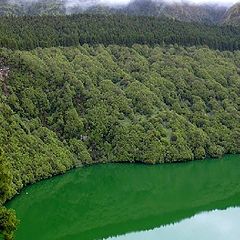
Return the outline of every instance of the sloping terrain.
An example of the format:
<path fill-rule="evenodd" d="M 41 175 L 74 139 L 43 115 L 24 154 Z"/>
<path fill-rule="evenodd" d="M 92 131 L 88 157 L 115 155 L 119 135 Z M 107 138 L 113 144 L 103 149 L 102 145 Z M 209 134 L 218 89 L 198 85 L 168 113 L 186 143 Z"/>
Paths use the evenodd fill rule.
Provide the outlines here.
<path fill-rule="evenodd" d="M 100 46 L 92 47 L 86 46 L 75 48 L 61 48 L 37 49 L 30 52 L 3 50 L 1 54 L 10 69 L 8 80 L 8 95 L 4 93 L 2 84 L 1 103 L 1 123 L 0 128 L 1 146 L 12 166 L 13 184 L 14 191 L 20 190 L 25 185 L 60 172 L 64 172 L 72 167 L 88 163 L 124 161 L 154 163 L 181 161 L 204 158 L 208 156 L 215 157 L 228 153 L 234 153 L 239 152 L 239 141 L 240 103 L 239 92 L 240 82 L 239 71 L 240 57 L 239 52 L 234 53 L 226 52 L 221 53 L 204 48 L 188 48 L 174 47 L 164 48 L 136 45 L 132 48 L 113 46 L 106 47 Z"/>
<path fill-rule="evenodd" d="M 145 16 L 111 15 L 93 14 L 77 14 L 68 16 L 36 16 L 12 17 L 0 17 L 0 47 L 12 49 L 30 50 L 39 47 L 54 47 L 63 46 L 65 47 L 82 45 L 86 43 L 91 45 L 98 44 L 103 44 L 106 46 L 112 44 L 131 47 L 134 43 L 145 44 L 152 46 L 158 45 L 163 46 L 171 44 L 177 44 L 181 46 L 207 46 L 212 49 L 217 49 L 221 51 L 226 50 L 240 50 L 240 27 L 211 25 L 188 22 L 182 22 L 174 19 Z"/>
<path fill-rule="evenodd" d="M 0 3 L 0 15 L 12 15 L 16 16 L 27 15 L 61 15 L 75 13 L 85 13 L 109 15 L 110 14 L 117 14 L 138 15 L 147 16 L 168 17 L 182 21 L 195 22 L 214 24 L 222 22 L 225 13 L 228 8 L 224 6 L 206 5 L 199 5 L 187 3 L 169 3 L 168 1 L 158 0 L 157 1 L 151 0 L 135 0 L 126 5 L 104 4 L 98 1 L 74 1 L 79 4 L 69 3 L 72 1 L 56 0 L 40 0 L 29 3 L 30 2 L 22 0 L 20 1 L 13 1 L 3 0 Z"/>
<path fill-rule="evenodd" d="M 232 25 L 240 25 L 240 3 L 236 3 L 238 4 L 233 5 L 226 13 L 224 17 L 224 23 Z"/>
<path fill-rule="evenodd" d="M 223 16 L 226 11 L 226 7 L 222 7 L 211 5 L 201 5 L 186 3 L 169 3 L 166 1 L 139 0 L 138 0 L 135 0 L 128 5 L 124 8 L 118 12 L 124 12 L 131 15 L 155 16 L 163 17 L 163 16 L 175 19 L 182 21 L 194 22 L 207 23 L 217 23 L 221 20 Z"/>
<path fill-rule="evenodd" d="M 63 173 L 72 168 L 88 164 L 111 162 L 138 162 L 151 164 L 187 161 L 208 157 L 217 157 L 230 153 L 240 153 L 240 127 L 240 52 L 226 52 L 214 51 L 207 48 L 184 48 L 176 45 L 163 48 L 143 45 L 135 45 L 131 48 L 112 45 L 105 47 L 98 45 L 94 47 L 86 45 L 67 48 L 40 48 L 30 51 L 16 51 L 1 49 L 0 54 L 0 177 L 0 232 L 10 240 L 16 225 L 16 220 L 12 211 L 8 211 L 1 205 L 16 194 L 25 186 L 54 175 Z"/>

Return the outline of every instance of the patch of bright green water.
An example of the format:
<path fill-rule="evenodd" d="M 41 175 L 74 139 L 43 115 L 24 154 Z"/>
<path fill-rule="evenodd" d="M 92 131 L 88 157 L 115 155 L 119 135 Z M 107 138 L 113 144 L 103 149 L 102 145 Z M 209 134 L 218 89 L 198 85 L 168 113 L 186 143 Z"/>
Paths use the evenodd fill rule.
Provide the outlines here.
<path fill-rule="evenodd" d="M 240 156 L 228 156 L 221 159 L 215 160 L 197 161 L 184 164 L 172 164 L 151 166 L 128 164 L 114 164 L 100 165 L 74 170 L 64 175 L 40 182 L 23 190 L 21 194 L 9 203 L 8 207 L 14 208 L 21 223 L 16 234 L 16 240 L 89 240 L 106 238 L 120 240 L 161 239 L 161 240 L 218 239 L 219 233 L 226 233 L 230 237 L 221 239 L 239 240 L 233 236 L 239 235 L 240 223 L 240 198 Z M 200 237 L 206 235 L 210 238 Z M 222 211 L 211 211 L 218 209 Z"/>

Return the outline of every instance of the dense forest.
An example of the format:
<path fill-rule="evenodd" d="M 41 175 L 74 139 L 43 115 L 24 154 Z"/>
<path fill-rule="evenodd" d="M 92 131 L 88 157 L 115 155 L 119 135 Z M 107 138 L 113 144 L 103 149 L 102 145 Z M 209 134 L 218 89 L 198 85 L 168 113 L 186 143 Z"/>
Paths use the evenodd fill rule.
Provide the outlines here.
<path fill-rule="evenodd" d="M 114 15 L 79 14 L 68 16 L 35 16 L 11 17 L 0 17 L 0 47 L 4 47 L 12 49 L 29 50 L 39 47 L 46 48 L 46 47 L 69 46 L 77 46 L 80 44 L 103 44 L 106 46 L 110 44 L 116 44 L 129 47 L 136 43 L 141 44 L 147 44 L 153 46 L 157 44 L 162 46 L 170 44 L 177 44 L 181 46 L 208 45 L 211 49 L 226 50 L 236 50 L 240 49 L 240 27 L 210 25 L 195 23 L 191 23 L 181 22 L 173 19 L 152 17 L 138 16 Z"/>
<path fill-rule="evenodd" d="M 195 159 L 203 159 L 207 156 L 215 158 L 228 153 L 240 153 L 240 52 L 220 51 L 211 50 L 206 47 L 182 47 L 176 44 L 163 47 L 159 46 L 135 45 L 128 47 L 113 45 L 108 46 L 83 44 L 75 47 L 40 48 L 30 51 L 0 49 L 0 140 L 1 145 L 0 156 L 0 201 L 1 205 L 20 191 L 24 186 L 66 171 L 72 168 L 88 164 L 112 162 L 136 162 L 154 164 L 168 162 L 189 161 Z M 0 207 L 0 230 L 6 239 L 11 239 L 17 222 L 14 212 Z"/>

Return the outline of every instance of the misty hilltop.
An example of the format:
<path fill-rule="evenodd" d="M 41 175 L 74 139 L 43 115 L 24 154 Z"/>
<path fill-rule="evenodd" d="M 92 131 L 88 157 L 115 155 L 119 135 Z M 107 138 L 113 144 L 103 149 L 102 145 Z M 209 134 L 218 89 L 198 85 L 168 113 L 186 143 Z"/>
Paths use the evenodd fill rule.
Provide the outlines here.
<path fill-rule="evenodd" d="M 239 25 L 240 23 L 240 2 L 236 4 L 231 7 L 226 13 L 224 19 L 225 23 L 235 25 Z"/>
<path fill-rule="evenodd" d="M 106 0 L 17 0 L 0 0 L 0 16 L 13 15 L 13 16 L 32 15 L 58 15 L 82 13 L 101 14 L 122 14 L 133 15 L 166 17 L 182 21 L 186 21 L 215 24 L 223 23 L 230 24 L 240 24 L 240 4 L 236 4 L 233 6 L 227 7 L 226 5 L 202 4 L 195 4 L 181 1 L 179 2 L 160 0 L 133 0 L 128 3 L 120 3 L 120 2 L 113 4 Z"/>
<path fill-rule="evenodd" d="M 226 10 L 226 7 L 222 7 L 211 5 L 199 5 L 187 3 L 168 3 L 164 1 L 140 0 L 135 0 L 128 5 L 124 10 L 129 14 L 145 15 L 152 16 L 164 16 L 175 19 L 183 21 L 193 21 L 198 22 L 215 23 L 219 22 Z"/>

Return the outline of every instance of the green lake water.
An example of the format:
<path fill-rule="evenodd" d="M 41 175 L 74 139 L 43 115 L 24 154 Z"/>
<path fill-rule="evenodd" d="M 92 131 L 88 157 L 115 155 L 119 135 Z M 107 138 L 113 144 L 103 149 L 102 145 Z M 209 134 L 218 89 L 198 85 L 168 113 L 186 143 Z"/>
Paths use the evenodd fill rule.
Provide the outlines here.
<path fill-rule="evenodd" d="M 71 171 L 63 176 L 59 176 L 33 185 L 23 190 L 21 194 L 8 203 L 8 207 L 14 208 L 21 223 L 16 234 L 16 240 L 92 240 L 97 239 L 120 240 L 230 240 L 240 240 L 240 155 L 235 156 L 227 156 L 221 159 L 190 162 L 191 163 L 158 165 L 153 166 L 133 164 L 114 164 L 98 165 Z"/>

